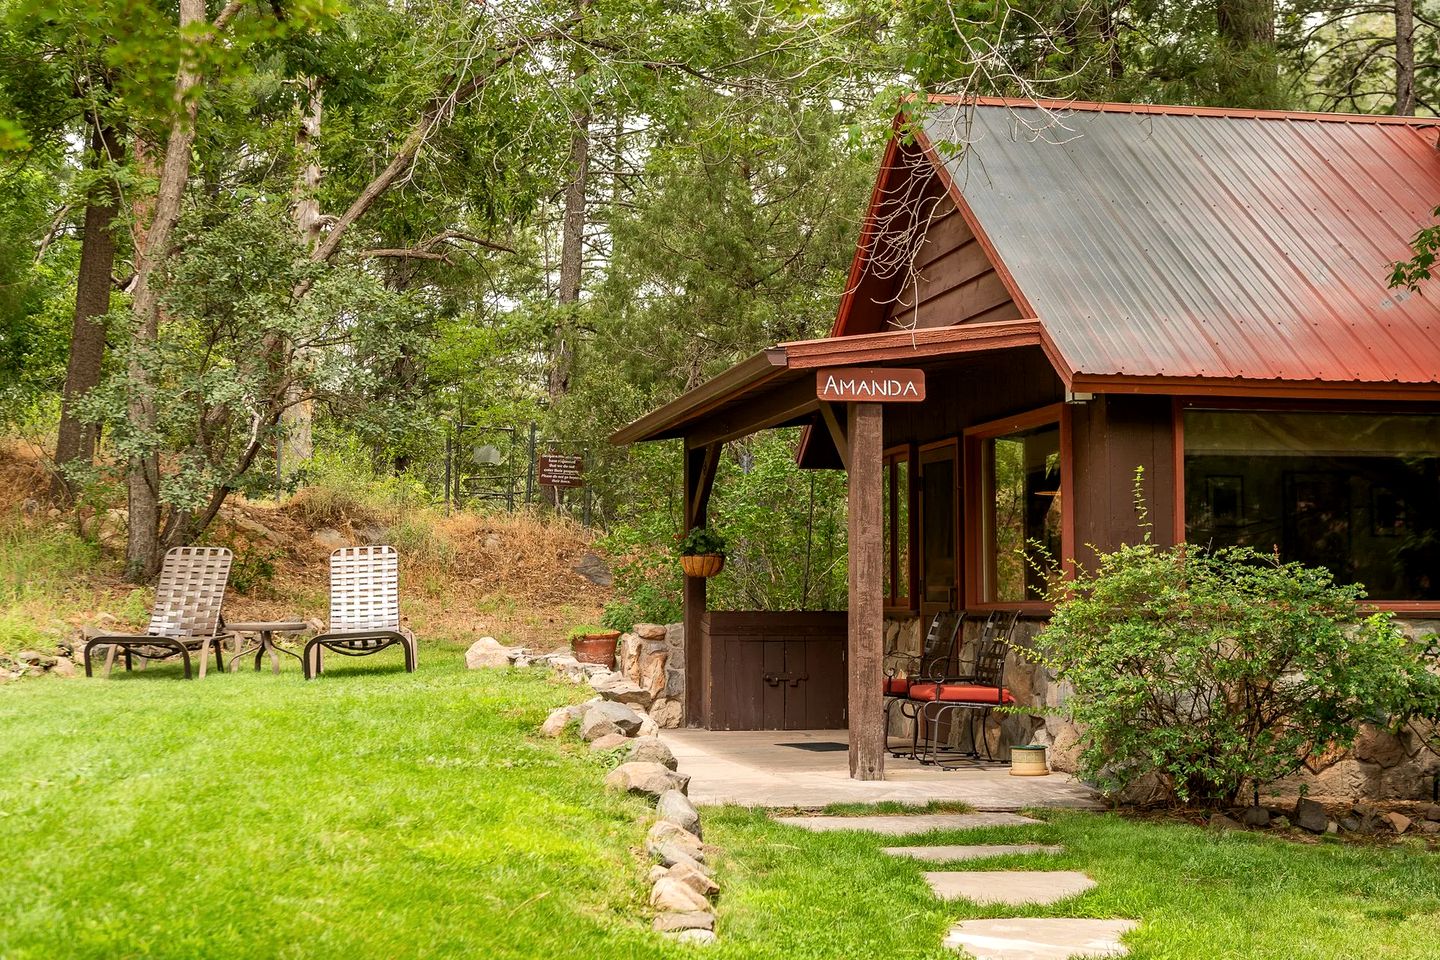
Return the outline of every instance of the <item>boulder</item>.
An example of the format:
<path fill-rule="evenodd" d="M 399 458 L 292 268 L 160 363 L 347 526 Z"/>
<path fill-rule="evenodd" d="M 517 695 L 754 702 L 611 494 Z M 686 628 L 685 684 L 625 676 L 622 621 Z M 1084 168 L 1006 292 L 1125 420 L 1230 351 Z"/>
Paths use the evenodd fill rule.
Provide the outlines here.
<path fill-rule="evenodd" d="M 57 659 L 50 669 L 51 674 L 63 677 L 74 677 L 77 673 L 77 667 L 71 659 Z"/>
<path fill-rule="evenodd" d="M 650 894 L 650 905 L 660 910 L 679 913 L 707 911 L 710 905 L 706 897 L 681 881 L 667 875 L 656 881 Z"/>
<path fill-rule="evenodd" d="M 1241 823 L 1249 827 L 1268 827 L 1271 817 L 1269 810 L 1261 806 L 1251 806 L 1245 810 L 1240 819 Z"/>
<path fill-rule="evenodd" d="M 1440 803 L 1431 803 L 1422 810 L 1420 815 L 1423 819 L 1431 821 L 1440 821 Z"/>
<path fill-rule="evenodd" d="M 1398 834 L 1403 834 L 1411 827 L 1412 823 L 1410 818 L 1398 812 L 1390 812 L 1381 817 L 1381 820 L 1386 823 Z"/>
<path fill-rule="evenodd" d="M 705 858 L 702 841 L 697 836 L 668 821 L 655 822 L 647 833 L 645 843 L 646 851 L 653 856 L 658 856 L 662 848 L 669 845 L 684 853 L 688 859 L 701 863 Z"/>
<path fill-rule="evenodd" d="M 654 719 L 645 713 L 642 717 L 641 726 L 637 732 L 637 736 L 642 737 L 654 737 L 659 735 L 660 728 Z"/>
<path fill-rule="evenodd" d="M 668 868 L 659 864 L 657 864 L 651 867 L 648 876 L 648 881 L 653 885 L 661 876 L 667 876 Z"/>
<path fill-rule="evenodd" d="M 493 637 L 485 636 L 476 640 L 465 652 L 465 661 L 468 669 L 496 668 L 508 666 L 511 662 L 510 649 L 501 644 Z"/>
<path fill-rule="evenodd" d="M 636 634 L 626 633 L 620 637 L 617 648 L 617 669 L 624 676 L 632 680 L 638 680 L 640 651 L 642 642 Z"/>
<path fill-rule="evenodd" d="M 617 675 L 601 680 L 592 680 L 592 684 L 601 697 L 612 702 L 643 707 L 648 706 L 653 698 L 645 689 L 633 682 Z"/>
<path fill-rule="evenodd" d="M 1234 830 L 1240 830 L 1244 828 L 1241 823 L 1222 813 L 1215 813 L 1210 818 L 1208 822 L 1208 826 L 1213 829 L 1225 831 Z"/>
<path fill-rule="evenodd" d="M 626 762 L 620 765 L 605 778 L 605 787 L 657 798 L 666 791 L 674 789 L 685 793 L 688 789 L 689 777 L 672 771 L 657 763 Z"/>
<path fill-rule="evenodd" d="M 592 742 L 612 736 L 623 736 L 618 726 L 602 714 L 591 712 L 587 712 L 580 720 L 580 735 L 585 741 Z"/>
<path fill-rule="evenodd" d="M 691 801 L 683 794 L 677 791 L 668 791 L 659 797 L 657 805 L 657 813 L 661 820 L 675 825 L 684 831 L 699 837 L 703 837 L 700 818 L 697 810 Z"/>
<path fill-rule="evenodd" d="M 1353 748 L 1353 754 L 1357 759 L 1377 764 L 1382 767 L 1392 767 L 1408 759 L 1404 746 L 1399 738 L 1388 731 L 1366 724 L 1357 736 Z"/>
<path fill-rule="evenodd" d="M 1293 816 L 1294 823 L 1302 829 L 1312 833 L 1325 833 L 1328 825 L 1328 817 L 1324 807 L 1318 802 L 1304 797 L 1297 800 Z"/>
<path fill-rule="evenodd" d="M 540 733 L 545 736 L 558 737 L 562 735 L 569 725 L 582 715 L 585 708 L 579 705 L 558 708 L 550 713 L 540 728 Z"/>
<path fill-rule="evenodd" d="M 613 587 L 613 574 L 603 558 L 593 552 L 586 552 L 572 569 L 576 573 L 593 584 L 603 587 Z"/>
<path fill-rule="evenodd" d="M 643 623 L 634 625 L 633 632 L 643 640 L 666 640 L 667 628 L 663 625 L 648 623 Z"/>
<path fill-rule="evenodd" d="M 666 729 L 678 728 L 683 721 L 684 710 L 681 701 L 668 698 L 654 700 L 648 711 L 659 727 Z"/>
<path fill-rule="evenodd" d="M 585 714 L 586 719 L 592 716 L 602 717 L 612 723 L 621 732 L 628 736 L 634 736 L 638 731 L 643 721 L 640 715 L 630 708 L 622 704 L 602 700 L 588 705 Z"/>
<path fill-rule="evenodd" d="M 333 551 L 340 548 L 350 546 L 348 539 L 336 529 L 326 527 L 314 532 L 312 536 L 313 542 L 318 546 L 328 551 Z"/>
<path fill-rule="evenodd" d="M 591 751 L 599 752 L 616 749 L 626 744 L 630 740 L 622 733 L 615 733 L 603 736 L 591 742 L 590 747 Z"/>
<path fill-rule="evenodd" d="M 1440 821 L 1426 820 L 1418 823 L 1415 829 L 1418 833 L 1426 835 L 1435 835 L 1440 834 Z"/>
<path fill-rule="evenodd" d="M 56 658 L 34 650 L 21 650 L 15 656 L 18 661 L 25 664 L 38 665 L 42 667 L 48 666 L 54 663 Z"/>
<path fill-rule="evenodd" d="M 703 896 L 709 896 L 718 893 L 720 887 L 709 875 L 702 871 L 698 867 L 687 862 L 682 861 L 676 863 L 668 868 L 668 875 L 686 884 Z"/>
<path fill-rule="evenodd" d="M 645 690 L 651 698 L 664 694 L 667 689 L 668 679 L 666 666 L 668 661 L 668 650 L 662 641 L 647 641 L 639 656 L 637 684 Z M 652 645 L 659 649 L 651 649 Z"/>
<path fill-rule="evenodd" d="M 655 737 L 644 737 L 633 740 L 626 755 L 628 760 L 636 762 L 648 762 L 657 763 L 671 770 L 677 769 L 678 764 L 672 752 L 664 742 Z"/>
<path fill-rule="evenodd" d="M 666 935 L 680 943 L 698 946 L 706 946 L 718 942 L 718 937 L 712 930 L 696 929 L 689 929 L 676 933 Z"/>
<path fill-rule="evenodd" d="M 655 917 L 653 923 L 653 929 L 658 932 L 675 932 L 691 930 L 697 930 L 708 931 L 713 930 L 715 919 L 714 915 L 705 911 L 691 911 L 680 913 L 664 913 Z"/>

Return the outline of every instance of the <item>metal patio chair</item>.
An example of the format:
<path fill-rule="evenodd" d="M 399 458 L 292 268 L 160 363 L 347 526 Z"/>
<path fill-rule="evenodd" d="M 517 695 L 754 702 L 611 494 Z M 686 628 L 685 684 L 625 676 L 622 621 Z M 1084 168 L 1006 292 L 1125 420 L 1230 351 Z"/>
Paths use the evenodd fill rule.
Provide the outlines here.
<path fill-rule="evenodd" d="M 330 555 L 330 612 L 328 630 L 311 639 L 304 648 L 304 671 L 307 679 L 318 676 L 323 670 L 322 655 L 325 650 L 352 657 L 372 655 L 397 644 L 404 650 L 406 672 L 413 672 L 419 663 L 416 637 L 400 623 L 398 554 L 391 545 L 341 547 Z"/>
<path fill-rule="evenodd" d="M 959 641 L 962 636 L 966 614 L 953 611 L 942 611 L 934 616 L 923 643 L 921 653 L 914 654 L 895 651 L 885 656 L 884 697 L 884 720 L 887 737 L 887 748 L 894 757 L 913 757 L 915 752 L 914 737 L 908 754 L 903 747 L 889 746 L 889 731 L 894 711 L 898 708 L 906 717 L 905 706 L 909 701 L 909 690 L 913 684 L 942 678 L 955 660 Z"/>
<path fill-rule="evenodd" d="M 973 665 L 968 675 L 912 685 L 909 693 L 916 715 L 916 759 L 946 769 L 957 769 L 944 763 L 946 759 L 979 759 L 982 743 L 986 761 L 994 762 L 984 726 L 994 707 L 1015 704 L 1015 698 L 1004 685 L 1004 670 L 1014 631 L 1019 619 L 1019 610 L 1010 613 L 994 612 L 988 617 L 976 644 Z M 969 750 L 941 747 L 940 731 L 946 728 L 948 741 L 954 738 L 955 723 L 963 712 L 967 721 Z M 923 739 L 927 748 L 922 752 L 919 744 Z"/>
<path fill-rule="evenodd" d="M 221 666 L 221 642 L 235 637 L 224 631 L 221 612 L 232 561 L 231 550 L 221 547 L 176 547 L 167 551 L 162 564 L 149 623 L 144 634 L 102 634 L 88 638 L 84 650 L 85 675 L 92 676 L 92 651 L 99 646 L 109 646 L 103 676 L 109 677 L 117 652 L 123 651 L 126 671 L 131 670 L 138 656 L 142 669 L 148 661 L 181 657 L 184 664 L 184 678 L 192 677 L 190 652 L 200 653 L 199 677 L 205 677 L 212 648 Z"/>

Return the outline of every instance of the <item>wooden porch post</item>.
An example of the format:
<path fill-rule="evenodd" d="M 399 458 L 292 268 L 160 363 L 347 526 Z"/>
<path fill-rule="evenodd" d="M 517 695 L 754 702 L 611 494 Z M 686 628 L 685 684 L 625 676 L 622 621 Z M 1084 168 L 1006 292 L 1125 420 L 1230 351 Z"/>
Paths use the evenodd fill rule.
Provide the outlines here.
<path fill-rule="evenodd" d="M 683 609 L 685 656 L 685 723 L 689 726 L 700 726 L 709 720 L 703 715 L 704 652 L 701 641 L 702 621 L 707 605 L 706 578 L 685 576 L 684 580 Z M 707 525 L 709 499 L 716 473 L 721 445 L 717 443 L 703 447 L 686 449 L 684 465 L 685 504 L 684 508 L 685 534 L 694 527 Z"/>
<path fill-rule="evenodd" d="M 885 562 L 882 526 L 883 407 L 873 403 L 851 403 L 848 407 L 848 563 L 849 585 L 848 624 L 848 712 L 850 777 L 857 780 L 879 780 L 884 778 L 885 731 L 883 725 L 883 570 Z"/>

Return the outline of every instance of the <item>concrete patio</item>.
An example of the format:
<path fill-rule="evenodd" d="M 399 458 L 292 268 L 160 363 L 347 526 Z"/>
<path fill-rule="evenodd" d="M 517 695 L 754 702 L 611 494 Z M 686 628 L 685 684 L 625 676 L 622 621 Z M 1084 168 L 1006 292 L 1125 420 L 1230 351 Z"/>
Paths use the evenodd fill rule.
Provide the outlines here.
<path fill-rule="evenodd" d="M 951 772 L 887 756 L 884 781 L 853 781 L 848 774 L 846 730 L 770 731 L 710 731 L 694 729 L 662 730 L 662 737 L 678 760 L 680 771 L 690 776 L 689 797 L 698 805 L 734 804 L 755 807 L 818 809 L 835 803 L 874 803 L 890 801 L 920 805 L 930 802 L 963 802 L 980 811 L 1012 811 L 1028 808 L 1100 809 L 1095 791 L 1066 774 L 1054 773 L 1046 777 L 1011 777 L 1005 763 L 971 763 Z"/>

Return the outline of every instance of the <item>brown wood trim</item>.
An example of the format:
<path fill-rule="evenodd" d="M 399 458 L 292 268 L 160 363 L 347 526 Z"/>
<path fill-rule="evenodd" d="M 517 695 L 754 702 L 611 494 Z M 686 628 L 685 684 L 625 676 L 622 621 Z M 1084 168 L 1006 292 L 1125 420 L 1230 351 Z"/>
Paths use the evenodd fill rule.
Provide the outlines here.
<path fill-rule="evenodd" d="M 861 230 L 845 287 L 830 334 L 833 337 L 843 336 L 854 304 L 854 299 L 871 256 L 871 247 L 874 242 L 879 211 L 886 199 L 888 183 L 896 170 L 900 149 L 900 138 L 898 134 L 902 118 L 900 113 L 892 121 L 892 132 L 883 154 L 881 164 L 862 223 Z"/>
<path fill-rule="evenodd" d="M 914 360 L 970 352 L 996 350 L 1012 347 L 1041 345 L 1041 328 L 1038 319 L 1020 319 L 991 323 L 892 331 L 786 343 L 781 345 L 789 370 L 801 370 L 836 365 L 855 365 L 893 360 Z"/>
<path fill-rule="evenodd" d="M 1065 403 L 1056 403 L 973 426 L 965 429 L 964 436 L 968 438 L 987 439 L 1050 423 L 1060 423 L 1065 407 Z"/>
<path fill-rule="evenodd" d="M 1075 517 L 1075 463 L 1073 443 L 1073 408 L 1068 404 L 1061 404 L 1059 421 L 1060 435 L 1062 523 L 1061 530 L 1061 554 L 1060 560 L 1062 576 L 1068 580 L 1074 578 L 1076 571 Z"/>
<path fill-rule="evenodd" d="M 698 416 L 722 403 L 756 389 L 784 372 L 784 360 L 770 351 L 763 351 L 740 362 L 713 378 L 615 432 L 609 438 L 611 443 L 622 445 L 640 441 L 662 438 L 678 424 Z"/>

